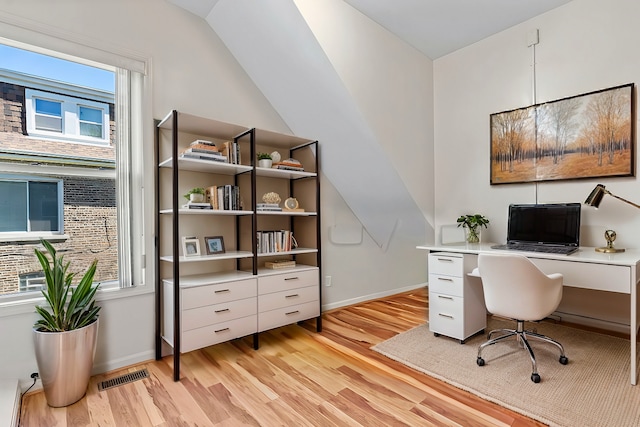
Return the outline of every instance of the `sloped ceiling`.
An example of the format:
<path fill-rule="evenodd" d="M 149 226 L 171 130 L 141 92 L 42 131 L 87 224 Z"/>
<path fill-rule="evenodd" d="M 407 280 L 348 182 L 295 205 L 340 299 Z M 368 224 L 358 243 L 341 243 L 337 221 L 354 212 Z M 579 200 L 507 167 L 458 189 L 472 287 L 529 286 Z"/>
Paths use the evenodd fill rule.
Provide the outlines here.
<path fill-rule="evenodd" d="M 365 15 L 419 50 L 432 59 L 438 58 L 524 21 L 567 3 L 572 0 L 343 0 Z M 169 0 L 170 2 L 203 18 L 208 16 L 218 0 Z"/>

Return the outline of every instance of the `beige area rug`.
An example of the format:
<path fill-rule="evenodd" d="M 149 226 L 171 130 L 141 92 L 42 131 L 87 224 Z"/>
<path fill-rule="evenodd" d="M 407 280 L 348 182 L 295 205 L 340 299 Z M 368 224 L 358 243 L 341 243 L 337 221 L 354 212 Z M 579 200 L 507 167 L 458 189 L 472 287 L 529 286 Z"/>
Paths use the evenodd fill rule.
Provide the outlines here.
<path fill-rule="evenodd" d="M 531 362 L 525 350 L 519 347 L 514 338 L 486 348 L 482 353 L 487 365 L 480 367 L 476 365 L 477 347 L 486 340 L 486 334 L 475 336 L 462 345 L 456 340 L 441 336 L 436 338 L 426 325 L 419 326 L 372 347 L 376 351 L 390 358 L 483 398 L 552 426 L 609 427 L 640 426 L 640 386 L 630 385 L 630 349 L 628 340 L 544 322 L 526 324 L 526 329 L 534 329 L 561 342 L 569 359 L 568 365 L 560 365 L 557 347 L 537 342 L 532 343 L 542 381 L 536 385 L 530 380 Z M 487 331 L 498 328 L 512 328 L 515 323 L 489 318 Z"/>

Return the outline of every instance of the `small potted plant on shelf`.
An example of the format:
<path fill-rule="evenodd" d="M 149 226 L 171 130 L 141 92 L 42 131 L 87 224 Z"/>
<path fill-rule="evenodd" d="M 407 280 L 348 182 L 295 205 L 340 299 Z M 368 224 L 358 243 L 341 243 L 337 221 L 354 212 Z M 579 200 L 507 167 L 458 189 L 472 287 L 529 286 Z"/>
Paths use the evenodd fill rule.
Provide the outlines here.
<path fill-rule="evenodd" d="M 68 406 L 78 401 L 85 395 L 90 379 L 97 342 L 98 326 L 98 314 L 101 308 L 95 304 L 95 295 L 99 285 L 93 282 L 98 260 L 93 261 L 76 286 L 72 284 L 75 278 L 75 273 L 68 272 L 70 263 L 64 261 L 63 256 L 57 256 L 55 248 L 47 241 L 41 240 L 46 252 L 35 249 L 35 253 L 43 270 L 46 286 L 42 293 L 46 301 L 47 306 L 35 306 L 36 312 L 42 317 L 33 325 L 35 355 L 47 402 L 52 407 Z"/>
<path fill-rule="evenodd" d="M 188 191 L 184 196 L 185 198 L 191 202 L 196 203 L 200 203 L 204 202 L 205 190 L 205 189 L 200 187 L 196 187 Z"/>
<path fill-rule="evenodd" d="M 259 152 L 257 155 L 258 162 L 258 166 L 264 168 L 271 168 L 272 166 L 272 159 L 271 155 L 272 154 Z"/>
<path fill-rule="evenodd" d="M 488 219 L 482 215 L 478 214 L 474 214 L 472 215 L 462 215 L 457 219 L 458 227 L 462 226 L 465 230 L 466 240 L 469 243 L 478 243 L 480 240 L 481 226 L 486 228 L 489 223 Z"/>

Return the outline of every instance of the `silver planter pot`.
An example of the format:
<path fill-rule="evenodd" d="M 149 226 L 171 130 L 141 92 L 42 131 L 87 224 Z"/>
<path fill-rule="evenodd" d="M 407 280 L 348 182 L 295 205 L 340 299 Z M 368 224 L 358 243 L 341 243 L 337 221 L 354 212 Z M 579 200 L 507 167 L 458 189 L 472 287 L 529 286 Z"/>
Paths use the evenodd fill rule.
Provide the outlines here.
<path fill-rule="evenodd" d="M 70 405 L 78 401 L 85 395 L 90 378 L 96 349 L 98 328 L 98 320 L 91 324 L 76 330 L 64 332 L 40 332 L 34 329 L 34 342 L 36 359 L 46 398 L 48 405 L 54 407 L 61 407 Z"/>

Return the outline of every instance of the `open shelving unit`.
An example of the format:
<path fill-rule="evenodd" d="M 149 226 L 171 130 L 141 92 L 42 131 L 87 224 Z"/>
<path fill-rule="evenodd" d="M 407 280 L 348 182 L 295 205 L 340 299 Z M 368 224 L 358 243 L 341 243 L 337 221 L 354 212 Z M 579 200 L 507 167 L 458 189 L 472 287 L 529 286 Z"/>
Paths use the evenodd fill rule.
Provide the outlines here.
<path fill-rule="evenodd" d="M 180 354 L 233 339 L 253 334 L 253 347 L 259 349 L 259 332 L 314 318 L 317 330 L 321 331 L 321 255 L 319 162 L 317 141 L 198 117 L 173 110 L 164 119 L 156 122 L 156 150 L 157 156 L 156 181 L 156 278 L 156 358 L 160 359 L 164 353 L 172 353 L 174 361 L 174 380 L 180 380 Z M 239 187 L 240 210 L 186 209 L 182 196 L 189 188 L 228 185 Z M 238 145 L 238 164 L 181 157 L 181 152 L 197 139 Z M 264 230 L 287 230 L 293 233 L 299 245 L 285 252 L 258 253 L 257 233 Z M 282 198 L 295 197 L 305 211 L 262 212 L 256 209 L 265 192 L 277 192 Z M 204 237 L 222 237 L 226 251 L 209 255 L 205 248 L 197 255 L 184 256 L 181 239 L 187 236 L 202 242 Z M 294 158 L 304 164 L 304 171 L 256 167 L 257 151 L 267 152 L 278 151 L 283 158 Z M 275 260 L 295 261 L 295 267 L 284 269 L 267 269 L 264 264 Z"/>

